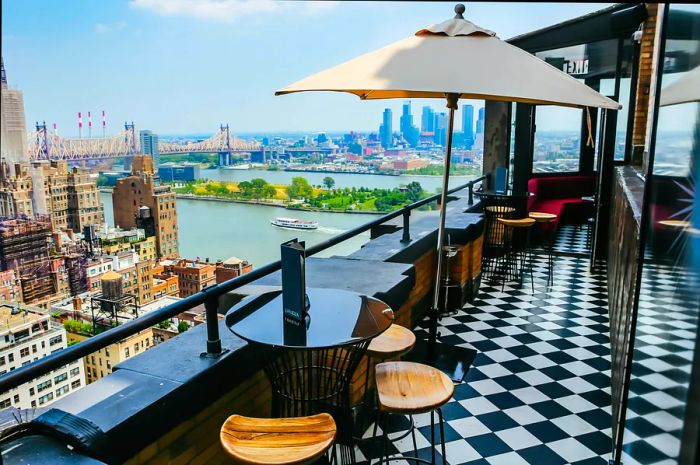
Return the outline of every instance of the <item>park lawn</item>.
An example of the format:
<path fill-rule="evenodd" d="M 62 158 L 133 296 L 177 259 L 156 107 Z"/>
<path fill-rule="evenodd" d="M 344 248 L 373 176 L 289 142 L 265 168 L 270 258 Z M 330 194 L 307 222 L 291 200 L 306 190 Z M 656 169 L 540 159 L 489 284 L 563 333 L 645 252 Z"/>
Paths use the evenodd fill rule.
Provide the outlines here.
<path fill-rule="evenodd" d="M 375 202 L 376 198 L 371 198 L 363 202 L 358 204 L 358 210 L 368 210 L 375 211 L 376 209 Z"/>

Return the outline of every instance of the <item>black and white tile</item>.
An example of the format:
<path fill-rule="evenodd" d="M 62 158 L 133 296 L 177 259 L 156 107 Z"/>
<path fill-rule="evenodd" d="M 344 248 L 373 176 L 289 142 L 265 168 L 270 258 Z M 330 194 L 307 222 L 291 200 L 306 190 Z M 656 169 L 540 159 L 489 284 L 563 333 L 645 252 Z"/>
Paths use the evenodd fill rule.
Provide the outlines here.
<path fill-rule="evenodd" d="M 547 257 L 538 253 L 534 261 L 535 290 L 533 295 L 528 278 L 521 290 L 513 283 L 507 283 L 502 293 L 500 285 L 482 285 L 478 299 L 455 315 L 443 318 L 441 322 L 441 338 L 443 342 L 476 349 L 478 354 L 467 376 L 466 382 L 456 386 L 453 399 L 444 406 L 447 464 L 487 465 L 552 464 L 605 465 L 611 453 L 610 370 L 606 281 L 604 269 L 591 274 L 586 258 L 555 257 L 554 284 L 547 287 Z M 415 416 L 419 456 L 430 458 L 430 415 Z M 390 445 L 389 452 L 396 456 L 414 454 L 410 436 Z M 378 454 L 376 444 L 369 442 L 359 446 L 364 457 Z M 426 336 L 424 329 L 416 329 L 418 337 Z"/>
<path fill-rule="evenodd" d="M 557 229 L 553 247 L 553 253 L 571 253 L 588 254 L 590 251 L 591 232 L 587 223 L 582 225 L 560 225 Z"/>
<path fill-rule="evenodd" d="M 686 271 L 681 273 L 666 264 L 652 264 L 647 262 L 643 271 L 629 398 L 624 435 L 622 461 L 626 465 L 654 464 L 658 465 L 675 464 L 678 458 L 694 348 L 697 335 L 699 304 L 685 299 L 697 294 L 688 291 L 690 285 L 697 289 L 697 277 Z"/>

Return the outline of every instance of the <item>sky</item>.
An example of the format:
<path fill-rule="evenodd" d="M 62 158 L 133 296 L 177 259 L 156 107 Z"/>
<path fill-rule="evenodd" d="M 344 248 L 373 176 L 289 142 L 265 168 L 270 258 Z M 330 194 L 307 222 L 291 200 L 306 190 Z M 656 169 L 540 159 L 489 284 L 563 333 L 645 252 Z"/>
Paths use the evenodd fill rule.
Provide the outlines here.
<path fill-rule="evenodd" d="M 68 2 L 49 0 L 2 0 L 2 54 L 10 86 L 23 91 L 28 126 L 43 120 L 50 126 L 56 121 L 60 135 L 77 136 L 77 112 L 81 111 L 87 131 L 86 113 L 91 110 L 94 130 L 101 134 L 101 110 L 106 110 L 108 133 L 116 133 L 124 121 L 133 121 L 138 129 L 149 129 L 161 134 L 213 133 L 220 123 L 228 123 L 233 132 L 326 131 L 377 131 L 384 107 L 392 108 L 397 129 L 402 100 L 365 102 L 350 94 L 312 93 L 275 97 L 273 91 L 306 76 L 411 35 L 420 28 L 453 17 L 454 2 L 279 2 L 268 0 L 73 0 Z M 465 18 L 493 31 L 505 39 L 603 8 L 609 4 L 479 3 L 467 3 Z M 552 117 L 548 125 L 553 130 L 571 129 L 580 123 L 580 113 L 570 117 Z M 414 123 L 420 125 L 420 107 L 428 105 L 445 112 L 442 100 L 413 100 Z M 480 107 L 484 102 L 464 102 Z"/>

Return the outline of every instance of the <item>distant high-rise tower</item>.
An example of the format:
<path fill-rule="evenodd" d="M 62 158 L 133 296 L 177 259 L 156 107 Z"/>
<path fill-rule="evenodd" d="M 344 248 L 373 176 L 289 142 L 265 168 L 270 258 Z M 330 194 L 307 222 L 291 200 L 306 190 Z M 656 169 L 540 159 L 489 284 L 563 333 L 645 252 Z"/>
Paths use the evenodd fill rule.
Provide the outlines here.
<path fill-rule="evenodd" d="M 402 115 L 400 119 L 400 130 L 403 137 L 408 143 L 412 147 L 417 146 L 419 137 L 419 132 L 417 128 L 413 125 L 413 116 L 411 112 L 411 105 L 410 101 L 404 103 L 402 110 Z"/>
<path fill-rule="evenodd" d="M 383 113 L 383 122 L 380 126 L 379 133 L 381 144 L 385 149 L 391 148 L 393 144 L 392 109 L 386 108 Z"/>
<path fill-rule="evenodd" d="M 483 107 L 479 109 L 478 114 L 478 119 L 476 123 L 476 133 L 479 134 L 483 134 L 484 132 L 485 108 Z"/>
<path fill-rule="evenodd" d="M 421 127 L 421 131 L 425 133 L 430 133 L 434 132 L 434 124 L 435 114 L 432 108 L 428 106 L 424 106 L 422 110 Z"/>
<path fill-rule="evenodd" d="M 18 162 L 28 162 L 26 139 L 26 125 L 23 98 L 23 93 L 19 90 L 9 88 L 4 65 L 4 61 L 0 56 L 0 73 L 1 99 L 2 103 L 0 111 L 0 152 L 3 160 L 8 162 L 8 165 Z"/>
<path fill-rule="evenodd" d="M 471 149 L 474 143 L 474 107 L 471 105 L 464 105 L 462 109 L 463 113 L 462 128 L 464 135 L 464 143 L 467 149 Z"/>
<path fill-rule="evenodd" d="M 435 115 L 434 122 L 434 143 L 438 145 L 444 146 L 446 145 L 447 125 L 447 117 L 446 113 L 442 112 Z"/>
<path fill-rule="evenodd" d="M 141 152 L 146 155 L 150 155 L 153 160 L 154 166 L 158 166 L 158 157 L 159 153 L 158 142 L 158 135 L 149 130 L 142 130 L 139 132 L 140 140 Z"/>

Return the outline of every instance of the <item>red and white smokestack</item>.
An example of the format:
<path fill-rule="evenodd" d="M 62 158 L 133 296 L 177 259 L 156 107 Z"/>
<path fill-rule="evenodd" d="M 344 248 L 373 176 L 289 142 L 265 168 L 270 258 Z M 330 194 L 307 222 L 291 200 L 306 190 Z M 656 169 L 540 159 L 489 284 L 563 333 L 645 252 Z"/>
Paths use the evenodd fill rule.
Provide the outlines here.
<path fill-rule="evenodd" d="M 54 134 L 57 135 L 57 125 L 55 121 L 53 124 L 53 126 Z"/>
<path fill-rule="evenodd" d="M 102 121 L 103 133 L 103 137 L 105 137 L 106 127 L 105 111 L 103 109 L 102 111 Z"/>
<path fill-rule="evenodd" d="M 80 112 L 78 112 L 78 118 L 79 134 L 79 138 L 82 138 L 82 129 L 83 125 L 82 118 L 82 113 Z"/>
<path fill-rule="evenodd" d="M 88 124 L 89 138 L 91 138 L 91 132 L 92 126 L 91 117 L 91 113 L 92 112 L 88 111 Z"/>

